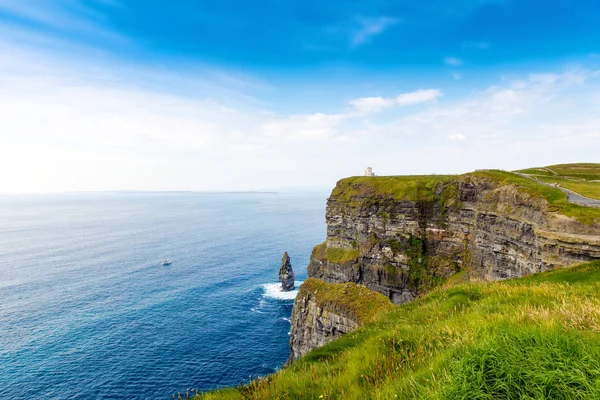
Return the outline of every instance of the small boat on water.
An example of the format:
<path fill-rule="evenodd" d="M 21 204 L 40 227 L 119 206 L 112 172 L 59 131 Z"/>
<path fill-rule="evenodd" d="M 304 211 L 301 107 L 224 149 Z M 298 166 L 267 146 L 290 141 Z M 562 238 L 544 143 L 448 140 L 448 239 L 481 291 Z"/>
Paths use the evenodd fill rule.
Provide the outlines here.
<path fill-rule="evenodd" d="M 172 263 L 173 262 L 169 260 L 165 260 L 162 264 L 164 266 L 170 266 Z"/>

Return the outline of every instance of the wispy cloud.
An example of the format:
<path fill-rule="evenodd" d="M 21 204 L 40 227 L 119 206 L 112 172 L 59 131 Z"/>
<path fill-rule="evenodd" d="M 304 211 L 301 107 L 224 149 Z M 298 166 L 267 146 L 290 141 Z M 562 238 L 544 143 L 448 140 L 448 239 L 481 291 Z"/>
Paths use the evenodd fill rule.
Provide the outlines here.
<path fill-rule="evenodd" d="M 401 94 L 396 98 L 396 102 L 401 106 L 406 106 L 420 103 L 436 101 L 440 97 L 444 94 L 438 89 L 421 89 L 410 93 Z"/>
<path fill-rule="evenodd" d="M 127 40 L 115 30 L 107 26 L 108 21 L 105 15 L 97 8 L 92 8 L 84 2 L 80 0 L 74 0 L 66 2 L 56 2 L 35 0 L 31 1 L 9 0 L 4 0 L 0 2 L 0 10 L 4 12 L 35 23 L 58 32 L 82 35 L 88 35 L 125 42 Z M 96 3 L 105 6 L 110 5 L 113 7 L 120 3 L 108 0 L 96 0 Z"/>
<path fill-rule="evenodd" d="M 396 98 L 368 97 L 353 99 L 349 103 L 354 109 L 360 113 L 366 114 L 379 112 L 394 106 L 398 106 L 402 107 L 422 103 L 433 102 L 443 95 L 442 91 L 438 89 L 420 89 L 413 92 L 399 94 Z"/>
<path fill-rule="evenodd" d="M 358 111 L 362 113 L 369 113 L 378 112 L 390 107 L 394 105 L 395 101 L 394 99 L 379 97 L 366 97 L 352 100 L 348 103 L 351 105 Z"/>
<path fill-rule="evenodd" d="M 303 139 L 320 140 L 333 137 L 336 133 L 336 128 L 341 122 L 350 117 L 350 115 L 340 114 L 334 114 L 314 113 L 316 114 L 299 115 L 295 115 L 285 118 L 271 120 L 262 124 L 261 130 L 267 137 L 285 137 L 295 139 Z"/>
<path fill-rule="evenodd" d="M 447 65 L 454 66 L 459 66 L 463 65 L 463 60 L 459 58 L 455 57 L 446 57 L 445 60 L 444 60 Z"/>
<path fill-rule="evenodd" d="M 374 37 L 381 34 L 391 27 L 399 23 L 400 19 L 384 16 L 377 17 L 373 18 L 360 16 L 355 19 L 358 25 L 351 33 L 351 46 L 355 47 L 364 45 Z"/>

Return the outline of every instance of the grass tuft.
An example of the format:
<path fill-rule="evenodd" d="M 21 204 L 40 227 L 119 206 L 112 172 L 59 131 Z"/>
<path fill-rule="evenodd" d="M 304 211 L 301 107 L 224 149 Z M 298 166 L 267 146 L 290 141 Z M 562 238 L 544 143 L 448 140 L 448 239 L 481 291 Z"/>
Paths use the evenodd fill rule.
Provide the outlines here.
<path fill-rule="evenodd" d="M 326 252 L 326 260 L 332 263 L 341 264 L 353 261 L 359 258 L 360 253 L 358 249 L 354 247 L 350 249 L 343 248 L 327 247 Z"/>

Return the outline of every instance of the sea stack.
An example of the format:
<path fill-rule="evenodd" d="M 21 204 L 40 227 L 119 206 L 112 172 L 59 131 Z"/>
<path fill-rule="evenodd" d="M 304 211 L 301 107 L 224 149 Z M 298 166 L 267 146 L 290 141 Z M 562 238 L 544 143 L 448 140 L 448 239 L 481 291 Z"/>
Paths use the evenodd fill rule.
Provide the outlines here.
<path fill-rule="evenodd" d="M 279 271 L 279 279 L 282 285 L 282 291 L 287 292 L 295 289 L 295 282 L 294 273 L 291 264 L 290 258 L 287 252 L 285 252 L 282 259 L 282 264 Z"/>

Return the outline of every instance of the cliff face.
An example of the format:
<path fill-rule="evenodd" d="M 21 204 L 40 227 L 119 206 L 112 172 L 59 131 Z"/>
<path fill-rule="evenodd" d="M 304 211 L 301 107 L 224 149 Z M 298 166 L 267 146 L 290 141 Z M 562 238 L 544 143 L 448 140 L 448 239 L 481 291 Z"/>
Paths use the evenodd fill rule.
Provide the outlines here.
<path fill-rule="evenodd" d="M 325 307 L 317 305 L 314 296 L 309 294 L 306 297 L 298 298 L 294 306 L 294 314 L 292 318 L 290 347 L 291 351 L 290 356 L 290 362 L 299 358 L 311 350 L 322 346 L 330 342 L 355 329 L 359 326 L 352 318 L 329 311 Z"/>
<path fill-rule="evenodd" d="M 309 280 L 301 287 L 294 306 L 292 320 L 290 361 L 358 327 L 385 306 L 371 307 L 358 318 L 356 312 L 374 293 L 398 305 L 409 301 L 450 279 L 471 279 L 498 280 L 523 276 L 556 268 L 600 259 L 600 217 L 600 213 L 588 212 L 583 208 L 571 209 L 568 203 L 549 203 L 545 187 L 528 187 L 525 180 L 518 185 L 497 179 L 506 177 L 505 173 L 475 173 L 457 177 L 444 176 L 349 178 L 339 182 L 328 201 L 326 217 L 327 237 L 325 242 L 314 248 L 308 268 Z M 360 291 L 338 290 L 338 284 L 353 282 Z M 562 212 L 566 210 L 585 222 L 568 217 Z M 515 179 L 510 173 L 507 179 Z"/>
<path fill-rule="evenodd" d="M 544 199 L 529 194 L 510 185 L 500 185 L 490 180 L 475 176 L 466 176 L 457 179 L 412 177 L 412 182 L 400 182 L 401 197 L 392 192 L 388 186 L 378 187 L 363 181 L 356 182 L 340 181 L 328 201 L 326 217 L 327 225 L 327 240 L 313 251 L 308 270 L 309 276 L 331 283 L 344 282 L 355 282 L 381 293 L 397 304 L 407 302 L 453 275 L 462 271 L 478 278 L 494 280 L 518 277 L 600 258 L 600 226 L 583 224 L 553 212 Z"/>
<path fill-rule="evenodd" d="M 355 329 L 361 325 L 372 320 L 379 313 L 392 307 L 392 303 L 382 295 L 366 288 L 352 283 L 340 284 L 329 284 L 310 277 L 301 287 L 295 301 L 291 321 L 290 347 L 291 351 L 288 363 L 297 359 L 311 350 L 324 345 Z"/>

